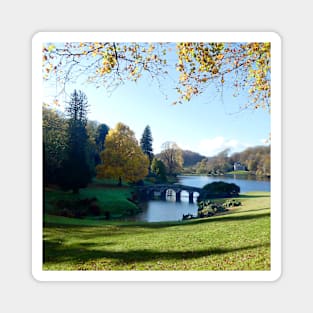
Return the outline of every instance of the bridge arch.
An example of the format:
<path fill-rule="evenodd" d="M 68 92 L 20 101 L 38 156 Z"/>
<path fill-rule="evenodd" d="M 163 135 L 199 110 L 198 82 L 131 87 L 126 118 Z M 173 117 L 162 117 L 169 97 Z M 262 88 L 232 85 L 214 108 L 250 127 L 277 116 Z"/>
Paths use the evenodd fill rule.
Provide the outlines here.
<path fill-rule="evenodd" d="M 179 201 L 177 197 L 178 197 L 177 190 L 173 188 L 166 188 L 166 196 L 165 200 L 175 202 Z"/>
<path fill-rule="evenodd" d="M 200 192 L 192 190 L 189 189 L 189 190 L 182 189 L 181 192 L 181 200 L 184 201 L 188 201 L 190 203 L 194 203 L 196 201 L 200 194 Z"/>
<path fill-rule="evenodd" d="M 138 188 L 138 191 L 142 194 L 146 196 L 151 199 L 152 198 L 157 194 L 160 195 L 161 199 L 164 200 L 170 200 L 174 201 L 179 202 L 184 198 L 188 198 L 189 203 L 193 203 L 195 199 L 201 195 L 201 188 L 194 187 L 181 185 L 177 184 L 175 185 L 156 184 L 158 185 L 154 185 L 142 186 Z"/>

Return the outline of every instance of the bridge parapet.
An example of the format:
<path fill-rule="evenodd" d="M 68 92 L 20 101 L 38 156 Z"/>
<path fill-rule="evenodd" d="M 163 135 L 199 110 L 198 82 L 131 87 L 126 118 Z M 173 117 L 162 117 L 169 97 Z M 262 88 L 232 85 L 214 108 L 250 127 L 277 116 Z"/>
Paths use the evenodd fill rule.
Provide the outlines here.
<path fill-rule="evenodd" d="M 197 187 L 188 186 L 177 184 L 172 185 L 168 184 L 156 184 L 154 185 L 140 186 L 136 188 L 139 193 L 146 198 L 147 198 L 151 199 L 154 194 L 154 192 L 156 192 L 160 193 L 161 199 L 165 199 L 166 197 L 166 193 L 168 190 L 172 190 L 175 192 L 176 200 L 177 202 L 181 201 L 181 192 L 184 191 L 188 192 L 189 196 L 189 202 L 193 204 L 193 196 L 195 192 L 199 193 L 199 197 L 201 195 L 202 191 L 202 189 Z"/>

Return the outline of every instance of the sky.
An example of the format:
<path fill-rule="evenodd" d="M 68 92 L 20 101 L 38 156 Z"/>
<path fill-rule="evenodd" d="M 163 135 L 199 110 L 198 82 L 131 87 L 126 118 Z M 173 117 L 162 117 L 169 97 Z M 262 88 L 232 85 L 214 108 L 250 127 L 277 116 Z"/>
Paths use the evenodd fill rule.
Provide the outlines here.
<path fill-rule="evenodd" d="M 111 129 L 119 122 L 124 123 L 134 131 L 137 139 L 139 141 L 146 126 L 150 126 L 153 139 L 153 149 L 155 154 L 160 152 L 162 144 L 167 141 L 175 141 L 181 149 L 197 152 L 205 156 L 213 156 L 225 149 L 230 147 L 230 153 L 241 151 L 248 147 L 264 145 L 270 134 L 270 114 L 262 109 L 254 110 L 248 109 L 240 111 L 240 107 L 246 103 L 247 99 L 244 94 L 234 98 L 232 90 L 224 90 L 222 94 L 214 88 L 209 89 L 206 93 L 192 98 L 189 102 L 173 105 L 172 102 L 179 97 L 170 81 L 163 81 L 161 88 L 154 82 L 143 77 L 136 82 L 128 82 L 120 86 L 109 95 L 104 88 L 97 88 L 90 84 L 74 84 L 67 86 L 67 90 L 82 90 L 88 98 L 89 110 L 88 119 L 107 124 Z M 56 89 L 46 88 L 46 99 L 55 93 Z M 64 107 L 61 100 L 60 110 Z"/>

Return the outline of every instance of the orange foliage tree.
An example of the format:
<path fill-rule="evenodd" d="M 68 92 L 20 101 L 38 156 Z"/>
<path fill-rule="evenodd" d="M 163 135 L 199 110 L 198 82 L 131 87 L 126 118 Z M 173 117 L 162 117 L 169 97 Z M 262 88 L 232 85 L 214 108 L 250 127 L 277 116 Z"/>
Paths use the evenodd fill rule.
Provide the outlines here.
<path fill-rule="evenodd" d="M 122 185 L 122 181 L 131 182 L 139 181 L 148 175 L 149 159 L 142 151 L 136 139 L 133 131 L 127 126 L 121 123 L 118 123 L 115 128 L 110 130 L 106 137 L 105 150 L 100 154 L 102 162 L 96 168 L 97 174 L 97 178 L 110 178 L 117 179 L 120 186 Z"/>

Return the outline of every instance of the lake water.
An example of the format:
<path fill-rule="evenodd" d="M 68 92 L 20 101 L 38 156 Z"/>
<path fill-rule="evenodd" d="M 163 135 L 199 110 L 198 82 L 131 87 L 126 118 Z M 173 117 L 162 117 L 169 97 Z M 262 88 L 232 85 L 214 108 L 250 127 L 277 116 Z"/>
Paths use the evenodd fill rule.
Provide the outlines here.
<path fill-rule="evenodd" d="M 234 183 L 240 187 L 240 193 L 244 193 L 252 191 L 270 191 L 270 180 L 266 178 L 262 179 L 262 178 L 255 179 L 257 178 L 253 175 L 226 175 L 218 177 L 212 176 L 180 176 L 179 180 L 179 184 L 202 188 L 206 184 L 218 181 L 223 181 L 229 183 Z"/>
<path fill-rule="evenodd" d="M 168 221 L 181 221 L 184 214 L 191 214 L 196 216 L 198 208 L 196 202 L 196 197 L 194 197 L 194 203 L 189 203 L 188 193 L 183 191 L 182 190 L 181 198 L 181 202 L 175 202 L 175 193 L 169 194 L 166 197 L 166 201 L 162 200 L 151 200 L 142 204 L 141 206 L 143 211 L 130 219 L 130 220 L 151 222 Z M 253 176 L 244 176 L 234 175 L 228 176 L 223 176 L 216 177 L 206 176 L 179 176 L 179 184 L 196 187 L 202 187 L 207 184 L 216 181 L 223 181 L 229 183 L 234 183 L 240 187 L 240 193 L 245 193 L 251 191 L 270 191 L 270 181 L 267 179 L 257 179 Z"/>

